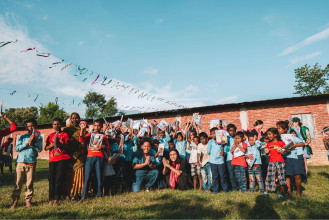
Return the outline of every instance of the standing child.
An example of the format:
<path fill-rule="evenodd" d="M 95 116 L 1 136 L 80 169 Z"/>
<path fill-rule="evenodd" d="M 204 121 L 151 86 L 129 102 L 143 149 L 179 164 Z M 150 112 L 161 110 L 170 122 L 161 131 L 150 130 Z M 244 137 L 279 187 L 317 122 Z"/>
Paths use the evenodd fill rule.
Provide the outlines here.
<path fill-rule="evenodd" d="M 226 154 L 226 165 L 229 173 L 229 177 L 230 181 L 233 191 L 237 191 L 237 186 L 235 177 L 233 167 L 231 163 L 232 161 L 233 155 L 231 152 L 231 150 L 234 144 L 234 140 L 236 135 L 236 126 L 233 124 L 228 124 L 227 127 L 228 136 L 227 137 L 227 143 L 225 146 L 224 150 Z"/>
<path fill-rule="evenodd" d="M 174 141 L 174 143 L 178 152 L 179 152 L 180 157 L 184 160 L 186 160 L 186 147 L 187 143 L 182 132 L 177 133 L 177 128 L 176 126 L 174 137 L 173 135 Z M 177 140 L 176 138 L 177 136 Z"/>
<path fill-rule="evenodd" d="M 49 150 L 49 205 L 58 205 L 58 201 L 60 200 L 63 193 L 63 187 L 62 189 L 63 182 L 63 178 L 65 175 L 67 167 L 67 160 L 71 158 L 66 151 L 69 138 L 68 133 L 61 131 L 62 120 L 58 118 L 54 118 L 52 126 L 55 131 L 49 135 L 46 142 L 45 150 Z"/>
<path fill-rule="evenodd" d="M 86 129 L 86 125 L 82 123 L 81 130 L 79 141 L 82 142 L 89 142 L 88 149 L 88 153 L 85 166 L 85 177 L 83 191 L 79 204 L 83 202 L 87 195 L 88 185 L 94 169 L 96 174 L 97 182 L 97 196 L 100 197 L 102 196 L 103 188 L 103 178 L 104 158 L 104 154 L 103 150 L 109 149 L 109 143 L 107 138 L 105 134 L 100 133 L 102 126 L 102 121 L 98 119 L 93 122 L 93 132 L 83 136 L 84 130 Z"/>
<path fill-rule="evenodd" d="M 198 150 L 200 141 L 199 137 L 195 136 L 194 139 L 194 141 L 190 143 L 191 149 L 191 154 L 189 162 L 191 165 L 191 175 L 193 178 L 194 190 L 196 190 L 197 186 L 197 180 L 199 180 L 199 190 L 202 190 L 202 184 L 201 171 L 200 162 L 199 164 Z"/>
<path fill-rule="evenodd" d="M 239 131 L 236 134 L 235 142 L 231 150 L 232 155 L 233 153 L 232 163 L 231 163 L 234 168 L 234 172 L 239 188 L 241 192 L 245 192 L 246 190 L 246 169 L 247 165 L 245 160 L 244 155 L 248 148 L 247 144 L 243 142 L 244 134 L 244 133 Z"/>
<path fill-rule="evenodd" d="M 211 167 L 209 161 L 209 154 L 207 153 L 208 143 L 208 136 L 205 132 L 201 132 L 199 136 L 200 136 L 200 142 L 198 146 L 198 153 L 197 155 L 198 163 L 201 168 L 202 182 L 203 190 L 209 193 L 212 186 L 212 178 Z"/>
<path fill-rule="evenodd" d="M 250 192 L 254 192 L 254 189 L 257 181 L 259 187 L 260 193 L 264 193 L 264 184 L 262 174 L 261 164 L 262 164 L 260 152 L 261 146 L 261 142 L 257 140 L 258 135 L 257 132 L 251 132 L 249 135 L 248 139 L 250 146 L 248 146 L 248 155 L 245 156 L 245 157 L 255 161 L 250 165 L 248 163 L 248 170 L 249 178 L 250 186 L 249 184 Z"/>
<path fill-rule="evenodd" d="M 285 173 L 288 190 L 288 195 L 290 196 L 292 195 L 291 190 L 291 178 L 293 177 L 295 181 L 297 192 L 297 197 L 300 198 L 301 196 L 301 187 L 302 175 L 306 175 L 304 171 L 305 171 L 304 160 L 300 160 L 298 157 L 298 148 L 303 148 L 304 144 L 302 140 L 294 136 L 293 137 L 294 146 L 289 150 L 286 150 L 285 158 L 286 156 L 285 165 Z M 280 136 L 281 135 L 287 134 L 289 128 L 289 124 L 287 122 L 283 121 L 279 121 L 277 124 L 277 128 L 279 132 Z"/>
<path fill-rule="evenodd" d="M 283 193 L 284 191 L 284 186 L 287 185 L 285 178 L 285 163 L 284 159 L 282 155 L 284 154 L 285 150 L 281 150 L 285 145 L 285 143 L 281 140 L 279 132 L 277 128 L 269 128 L 267 131 L 267 135 L 269 139 L 269 141 L 266 148 L 265 149 L 265 153 L 270 155 L 269 158 L 269 163 L 268 167 L 266 180 L 265 183 L 266 191 L 264 194 L 267 198 L 268 196 L 268 192 L 271 191 L 275 191 L 276 187 L 275 179 L 276 177 L 276 172 L 278 175 L 278 179 L 280 187 L 280 195 L 279 193 L 278 199 L 284 199 Z"/>
<path fill-rule="evenodd" d="M 219 187 L 219 178 L 220 180 L 222 189 L 226 194 L 229 190 L 226 176 L 224 158 L 224 151 L 223 146 L 225 142 L 218 144 L 216 143 L 216 139 L 215 130 L 219 129 L 215 127 L 210 130 L 210 135 L 212 139 L 208 141 L 208 145 L 207 152 L 210 156 L 209 157 L 209 162 L 211 167 L 212 177 L 212 193 L 214 194 L 218 193 Z"/>

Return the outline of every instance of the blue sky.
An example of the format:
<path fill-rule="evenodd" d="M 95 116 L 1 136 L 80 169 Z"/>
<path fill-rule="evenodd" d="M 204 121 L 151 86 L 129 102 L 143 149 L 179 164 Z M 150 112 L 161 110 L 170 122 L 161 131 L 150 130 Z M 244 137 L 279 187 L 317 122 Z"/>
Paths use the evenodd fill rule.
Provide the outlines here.
<path fill-rule="evenodd" d="M 57 58 L 31 58 L 31 53 L 21 54 L 19 50 L 35 46 L 56 55 L 106 76 L 125 82 L 135 87 L 186 106 L 195 106 L 289 97 L 293 96 L 294 88 L 294 69 L 307 64 L 313 65 L 318 61 L 323 67 L 328 64 L 329 50 L 329 17 L 327 12 L 329 1 L 194 1 L 190 0 L 182 1 L 58 1 L 15 1 L 1 0 L 0 5 L 0 41 L 13 40 L 15 37 L 28 44 L 17 43 L 0 48 L 0 64 L 5 66 L 0 72 L 0 88 L 10 89 L 0 91 L 7 107 L 13 107 L 45 104 L 49 101 L 53 101 L 53 96 L 64 99 L 62 107 L 68 111 L 84 112 L 84 105 L 75 105 L 90 88 L 90 82 L 83 83 L 74 77 L 71 70 L 47 72 L 47 64 Z M 166 109 L 174 107 L 133 97 L 126 92 L 119 92 L 97 86 L 91 88 L 103 93 L 108 97 L 115 95 L 120 106 L 147 106 L 149 111 L 159 108 Z M 26 99 L 26 94 L 17 93 L 11 96 L 8 91 L 15 89 L 41 95 L 36 102 Z M 75 106 L 71 103 L 74 98 Z"/>

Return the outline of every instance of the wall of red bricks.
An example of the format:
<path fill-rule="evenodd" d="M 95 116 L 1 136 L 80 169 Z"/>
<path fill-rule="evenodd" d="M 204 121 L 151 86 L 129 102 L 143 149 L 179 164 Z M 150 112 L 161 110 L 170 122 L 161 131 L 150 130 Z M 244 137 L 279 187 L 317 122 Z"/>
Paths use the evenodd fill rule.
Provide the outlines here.
<path fill-rule="evenodd" d="M 322 142 L 322 136 L 321 132 L 324 126 L 328 126 L 329 121 L 329 117 L 327 103 L 326 101 L 309 101 L 304 103 L 298 102 L 287 104 L 265 104 L 260 107 L 256 106 L 246 107 L 248 127 L 252 127 L 256 120 L 262 120 L 264 123 L 263 131 L 271 127 L 275 127 L 276 122 L 280 120 L 287 120 L 287 118 L 294 114 L 306 114 L 311 113 L 313 117 L 314 129 L 314 133 L 315 137 L 312 141 L 311 146 L 313 150 L 312 158 L 308 160 L 308 165 L 329 165 L 327 154 Z M 227 120 L 227 123 L 232 123 L 236 125 L 240 131 L 241 127 L 240 113 L 241 107 L 237 106 L 229 109 L 219 110 L 206 110 L 198 112 L 205 117 L 202 118 L 202 128 L 205 132 L 209 130 L 210 120 L 218 118 Z M 184 112 L 179 114 L 175 113 L 171 113 L 161 114 L 161 116 L 157 116 L 146 118 L 150 120 L 154 119 L 158 120 L 162 118 L 171 123 L 178 116 L 180 116 L 182 124 L 192 119 L 193 112 L 187 113 Z M 41 133 L 44 133 L 46 138 L 52 131 L 52 129 L 40 129 Z M 39 158 L 46 159 L 48 158 L 48 152 L 43 151 L 39 154 Z M 14 138 L 19 134 L 23 134 L 27 131 L 18 131 L 10 135 Z M 130 115 L 134 120 L 141 119 L 138 115 Z"/>

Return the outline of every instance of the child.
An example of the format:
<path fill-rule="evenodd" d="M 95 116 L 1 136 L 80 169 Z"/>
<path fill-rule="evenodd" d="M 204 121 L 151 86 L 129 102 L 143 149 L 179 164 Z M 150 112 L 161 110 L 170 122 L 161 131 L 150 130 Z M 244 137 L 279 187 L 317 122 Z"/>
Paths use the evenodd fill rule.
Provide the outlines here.
<path fill-rule="evenodd" d="M 69 142 L 69 137 L 67 133 L 61 131 L 62 120 L 58 118 L 54 118 L 52 126 L 55 131 L 49 135 L 46 142 L 45 150 L 49 150 L 49 205 L 58 205 L 58 202 L 61 198 L 63 191 L 62 187 L 63 183 L 63 178 L 65 175 L 67 167 L 67 162 L 70 157 L 66 152 L 67 146 L 68 140 Z"/>
<path fill-rule="evenodd" d="M 266 132 L 265 132 L 261 138 L 260 141 L 262 146 L 261 149 L 261 155 L 262 164 L 261 166 L 262 170 L 262 174 L 264 181 L 266 178 L 267 174 L 267 170 L 269 162 L 269 155 L 265 153 L 265 146 L 266 148 L 268 141 L 269 143 L 269 139 Z"/>
<path fill-rule="evenodd" d="M 216 143 L 215 130 L 219 129 L 215 127 L 210 130 L 210 135 L 212 139 L 208 141 L 207 153 L 210 155 L 209 158 L 209 162 L 211 167 L 212 177 L 212 182 L 213 186 L 212 189 L 212 193 L 214 194 L 218 193 L 219 187 L 219 179 L 220 179 L 222 190 L 226 193 L 229 191 L 226 176 L 224 160 L 224 152 L 223 145 L 225 142 L 218 144 Z"/>
<path fill-rule="evenodd" d="M 236 133 L 235 142 L 230 152 L 233 154 L 232 163 L 231 163 L 234 168 L 234 173 L 239 187 L 241 192 L 245 192 L 246 190 L 246 169 L 247 165 L 245 160 L 244 155 L 248 148 L 247 144 L 243 142 L 244 134 L 244 133 L 240 131 Z"/>
<path fill-rule="evenodd" d="M 231 165 L 233 155 L 231 152 L 231 150 L 234 144 L 234 140 L 236 133 L 236 126 L 233 124 L 228 124 L 227 127 L 228 136 L 227 137 L 227 142 L 224 148 L 224 150 L 226 154 L 226 165 L 229 173 L 229 177 L 230 181 L 233 191 L 237 191 L 237 186 L 233 168 L 232 163 Z"/>
<path fill-rule="evenodd" d="M 200 136 L 200 142 L 198 146 L 198 153 L 197 155 L 198 163 L 201 168 L 202 182 L 203 190 L 209 193 L 212 186 L 212 178 L 211 167 L 209 161 L 209 156 L 207 152 L 208 144 L 208 136 L 205 132 L 201 132 L 199 136 Z"/>
<path fill-rule="evenodd" d="M 327 149 L 328 162 L 329 160 L 329 127 L 324 127 L 322 132 L 323 138 L 323 143 L 325 147 L 326 151 Z"/>
<path fill-rule="evenodd" d="M 162 131 L 162 130 L 158 128 L 158 132 L 157 130 L 158 136 L 154 137 L 152 137 L 152 141 L 153 140 L 157 139 L 158 140 L 160 144 L 164 144 L 165 145 L 164 150 L 164 152 L 165 156 L 169 158 L 169 146 L 168 142 L 172 139 L 171 138 L 169 134 L 166 130 L 167 130 L 167 126 L 164 126 L 164 131 Z"/>
<path fill-rule="evenodd" d="M 278 176 L 278 179 L 280 187 L 280 193 L 278 197 L 278 199 L 284 199 L 283 193 L 284 191 L 284 186 L 287 185 L 285 178 L 285 164 L 284 159 L 282 155 L 284 154 L 285 150 L 277 151 L 280 150 L 283 146 L 284 148 L 285 144 L 281 139 L 279 132 L 277 128 L 269 128 L 267 131 L 267 135 L 269 139 L 269 141 L 265 149 L 265 153 L 270 155 L 269 156 L 269 162 L 265 184 L 265 186 L 266 190 L 264 194 L 267 198 L 268 196 L 268 192 L 271 191 L 275 191 L 276 187 L 275 179 L 276 175 L 277 172 Z"/>
<path fill-rule="evenodd" d="M 0 158 L 1 174 L 3 174 L 3 168 L 4 166 L 8 166 L 9 168 L 9 173 L 12 174 L 12 164 L 13 152 L 13 148 L 12 141 L 13 143 L 13 138 L 9 137 L 6 142 L 2 145 L 2 150 L 0 146 L 0 155 L 1 153 Z"/>
<path fill-rule="evenodd" d="M 202 182 L 200 166 L 198 165 L 200 165 L 198 157 L 198 146 L 200 142 L 200 141 L 199 137 L 195 136 L 194 139 L 194 141 L 190 143 L 191 149 L 191 154 L 189 162 L 191 165 L 191 175 L 193 178 L 194 190 L 196 190 L 197 186 L 197 179 L 199 179 L 199 190 L 202 190 Z"/>
<path fill-rule="evenodd" d="M 178 150 L 180 157 L 184 160 L 186 160 L 186 143 L 187 143 L 182 132 L 177 133 L 177 127 L 175 130 L 175 133 L 173 137 L 174 139 L 174 143 L 176 147 L 177 151 Z M 177 140 L 176 138 L 177 135 Z"/>
<path fill-rule="evenodd" d="M 83 191 L 79 204 L 83 202 L 87 195 L 87 191 L 90 178 L 94 169 L 95 169 L 97 181 L 97 196 L 100 197 L 102 196 L 103 188 L 103 178 L 104 158 L 104 154 L 103 150 L 110 148 L 106 135 L 100 133 L 102 126 L 102 121 L 98 119 L 93 122 L 93 132 L 83 136 L 83 133 L 86 127 L 83 123 L 79 139 L 79 142 L 90 142 L 88 146 L 88 153 L 85 166 L 85 177 Z"/>
<path fill-rule="evenodd" d="M 306 176 L 304 172 L 304 160 L 299 160 L 298 156 L 297 155 L 298 151 L 297 148 L 303 148 L 304 144 L 303 141 L 298 138 L 294 136 L 293 140 L 294 144 L 292 148 L 290 150 L 286 150 L 285 158 L 286 156 L 285 165 L 285 171 L 286 179 L 288 190 L 288 195 L 290 196 L 292 195 L 291 190 L 291 178 L 294 177 L 295 182 L 297 190 L 297 197 L 300 198 L 301 196 L 301 184 L 302 178 L 300 177 L 304 174 Z M 289 124 L 287 122 L 283 121 L 279 121 L 277 124 L 277 128 L 279 132 L 280 135 L 287 134 L 289 128 Z"/>
<path fill-rule="evenodd" d="M 251 132 L 249 135 L 248 140 L 250 145 L 248 147 L 248 153 L 245 157 L 250 159 L 254 158 L 254 163 L 250 167 L 248 163 L 248 169 L 250 185 L 249 184 L 250 192 L 254 192 L 254 189 L 256 184 L 256 180 L 257 180 L 259 187 L 260 193 L 264 194 L 264 184 L 262 174 L 261 165 L 262 163 L 260 153 L 261 145 L 262 147 L 261 142 L 257 140 L 258 135 L 257 132 Z"/>

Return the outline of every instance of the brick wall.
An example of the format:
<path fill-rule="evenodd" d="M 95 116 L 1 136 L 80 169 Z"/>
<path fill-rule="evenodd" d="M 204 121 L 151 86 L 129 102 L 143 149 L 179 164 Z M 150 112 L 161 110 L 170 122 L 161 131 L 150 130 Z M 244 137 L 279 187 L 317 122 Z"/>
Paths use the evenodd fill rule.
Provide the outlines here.
<path fill-rule="evenodd" d="M 205 117 L 202 118 L 202 126 L 203 130 L 209 130 L 210 120 L 218 118 L 227 120 L 227 123 L 232 123 L 236 125 L 239 131 L 241 129 L 243 117 L 241 117 L 242 112 L 246 113 L 246 122 L 248 127 L 252 127 L 256 120 L 262 120 L 264 124 L 263 132 L 270 127 L 275 127 L 276 122 L 280 120 L 287 120 L 287 118 L 294 114 L 306 114 L 311 113 L 313 118 L 314 133 L 315 137 L 312 140 L 311 146 L 313 150 L 312 158 L 308 160 L 308 164 L 313 165 L 329 165 L 327 153 L 323 145 L 321 132 L 324 126 L 328 126 L 329 119 L 328 108 L 326 99 L 312 101 L 310 100 L 304 102 L 298 101 L 285 102 L 265 103 L 260 105 L 259 103 L 254 105 L 250 104 L 246 106 L 236 105 L 224 108 L 219 107 L 217 108 L 204 108 L 194 111 L 194 109 L 180 113 L 171 112 L 161 113 L 162 114 L 154 113 L 146 117 L 142 114 L 132 115 L 128 116 L 135 120 L 145 118 L 151 120 L 155 119 L 158 120 L 162 118 L 171 123 L 176 117 L 180 116 L 182 124 L 192 119 L 192 115 L 194 112 L 198 112 Z M 45 129 L 40 129 L 41 133 L 45 133 L 45 137 L 53 131 L 49 127 Z M 39 155 L 39 158 L 48 159 L 48 152 L 42 151 Z M 25 133 L 27 131 L 18 131 L 10 135 L 14 138 L 18 135 Z M 111 122 L 117 120 L 117 118 L 109 118 L 108 121 Z"/>

